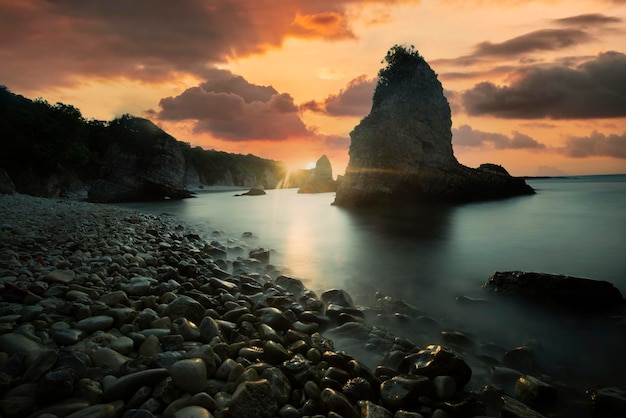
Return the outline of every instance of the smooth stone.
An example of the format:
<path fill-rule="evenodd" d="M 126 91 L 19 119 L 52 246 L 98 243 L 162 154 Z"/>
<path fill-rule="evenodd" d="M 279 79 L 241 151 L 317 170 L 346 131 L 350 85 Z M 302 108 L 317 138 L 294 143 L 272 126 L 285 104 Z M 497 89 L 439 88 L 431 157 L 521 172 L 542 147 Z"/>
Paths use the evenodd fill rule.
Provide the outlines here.
<path fill-rule="evenodd" d="M 194 323 L 201 323 L 204 316 L 205 310 L 203 306 L 200 303 L 188 296 L 183 296 L 178 297 L 167 306 L 164 313 L 165 316 L 169 316 L 173 320 L 179 318 L 185 318 Z"/>
<path fill-rule="evenodd" d="M 438 399 L 443 400 L 447 400 L 451 398 L 456 392 L 456 381 L 452 377 L 448 376 L 436 376 L 433 380 L 433 384 L 435 395 Z"/>
<path fill-rule="evenodd" d="M 155 369 L 149 369 L 129 374 L 120 378 L 108 385 L 105 385 L 105 389 L 103 395 L 104 401 L 110 401 L 119 399 L 126 400 L 130 398 L 140 387 L 148 385 L 153 385 L 169 376 L 169 372 L 164 368 L 157 368 Z"/>
<path fill-rule="evenodd" d="M 171 329 L 173 333 L 181 335 L 185 341 L 194 341 L 199 339 L 201 334 L 200 329 L 192 322 L 185 318 L 178 318 L 173 321 L 171 325 Z"/>
<path fill-rule="evenodd" d="M 161 344 L 158 337 L 155 335 L 148 335 L 146 339 L 140 346 L 138 350 L 138 355 L 146 356 L 150 357 L 163 352 Z"/>
<path fill-rule="evenodd" d="M 287 404 L 280 408 L 279 412 L 278 413 L 279 418 L 301 418 L 301 415 L 299 411 L 294 406 Z M 388 417 L 391 418 L 393 417 Z"/>
<path fill-rule="evenodd" d="M 431 380 L 427 376 L 413 375 L 400 375 L 387 380 L 382 383 L 380 389 L 380 397 L 382 402 L 385 407 L 392 411 L 396 411 L 400 409 L 411 409 L 416 406 L 418 397 L 423 396 L 431 397 L 433 389 Z"/>
<path fill-rule="evenodd" d="M 21 352 L 26 353 L 35 350 L 39 350 L 43 348 L 40 344 L 21 334 L 13 332 L 14 333 L 9 333 L 0 335 L 0 348 L 1 346 L 3 351 L 10 355 Z"/>
<path fill-rule="evenodd" d="M 325 303 L 326 305 L 330 304 L 334 304 L 340 306 L 350 308 L 355 308 L 354 302 L 349 294 L 343 290 L 337 289 L 331 289 L 323 292 L 320 296 L 321 301 Z"/>
<path fill-rule="evenodd" d="M 101 367 L 106 369 L 117 370 L 125 363 L 131 359 L 110 348 L 100 347 L 93 352 L 90 356 L 92 361 L 97 367 Z"/>
<path fill-rule="evenodd" d="M 129 283 L 121 285 L 121 289 L 129 295 L 134 296 L 143 296 L 150 295 L 152 290 L 152 283 L 155 279 L 139 276 L 137 276 L 130 279 Z"/>
<path fill-rule="evenodd" d="M 104 331 L 108 330 L 113 326 L 114 322 L 114 318 L 110 316 L 104 315 L 99 315 L 86 318 L 81 320 L 76 323 L 76 328 L 87 332 L 92 333 L 96 331 Z"/>
<path fill-rule="evenodd" d="M 360 411 L 348 399 L 343 393 L 326 387 L 321 393 L 320 398 L 320 403 L 323 408 L 324 409 L 329 412 L 335 412 L 344 418 L 360 418 Z"/>
<path fill-rule="evenodd" d="M 213 415 L 206 409 L 200 406 L 191 405 L 193 406 L 187 406 L 179 410 L 174 414 L 174 418 L 213 418 Z"/>
<path fill-rule="evenodd" d="M 256 309 L 255 314 L 259 319 L 263 323 L 269 325 L 273 329 L 280 331 L 287 331 L 290 326 L 290 322 L 283 312 L 277 308 L 269 307 L 264 308 Z"/>
<path fill-rule="evenodd" d="M 116 409 L 114 405 L 110 404 L 99 404 L 97 405 L 93 405 L 81 410 L 66 416 L 65 418 L 116 418 Z"/>
<path fill-rule="evenodd" d="M 58 329 L 53 332 L 52 337 L 53 341 L 58 345 L 63 346 L 67 346 L 76 344 L 86 336 L 86 334 L 84 331 L 76 329 Z"/>
<path fill-rule="evenodd" d="M 210 411 L 213 411 L 217 409 L 217 403 L 214 398 L 209 395 L 209 394 L 205 392 L 201 392 L 192 396 L 188 401 L 189 406 L 195 405 L 193 406 L 200 406 Z"/>
<path fill-rule="evenodd" d="M 205 364 L 200 358 L 196 358 L 192 359 L 186 359 L 178 361 L 172 365 L 169 371 L 175 385 L 181 389 L 192 394 L 195 394 L 203 391 L 207 385 L 207 369 Z"/>
<path fill-rule="evenodd" d="M 119 337 L 108 346 L 114 350 L 123 355 L 128 355 L 132 353 L 134 345 L 134 343 L 132 339 L 126 336 Z"/>
<path fill-rule="evenodd" d="M 72 282 L 75 278 L 76 274 L 73 270 L 66 270 L 56 269 L 47 274 L 43 279 L 48 282 L 59 284 L 68 284 Z"/>
<path fill-rule="evenodd" d="M 247 418 L 251 417 L 266 418 L 271 418 L 275 416 L 278 411 L 278 406 L 276 400 L 273 395 L 270 383 L 266 379 L 262 379 L 255 382 L 244 382 L 239 385 L 233 394 L 230 402 L 229 413 L 231 418 Z"/>
<path fill-rule="evenodd" d="M 407 373 L 413 375 L 422 375 L 431 378 L 442 375 L 450 376 L 455 379 L 458 389 L 463 388 L 469 381 L 472 374 L 472 370 L 465 362 L 462 357 L 451 351 L 446 350 L 443 346 L 431 345 L 417 353 L 406 356 L 400 365 L 399 370 L 402 373 Z"/>
<path fill-rule="evenodd" d="M 91 297 L 85 292 L 78 290 L 68 290 L 65 295 L 65 299 L 69 301 L 73 301 L 86 303 L 91 301 Z"/>
<path fill-rule="evenodd" d="M 127 294 L 122 290 L 118 290 L 111 292 L 105 293 L 100 296 L 99 301 L 109 306 L 113 306 L 118 304 L 127 305 L 129 301 Z"/>

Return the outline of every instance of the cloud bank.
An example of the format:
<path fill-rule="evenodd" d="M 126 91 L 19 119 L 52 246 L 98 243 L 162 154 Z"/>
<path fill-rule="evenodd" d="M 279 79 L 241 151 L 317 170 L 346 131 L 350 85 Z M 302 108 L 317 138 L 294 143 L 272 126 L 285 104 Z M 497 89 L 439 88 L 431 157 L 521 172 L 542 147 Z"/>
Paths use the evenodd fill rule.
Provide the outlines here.
<path fill-rule="evenodd" d="M 191 120 L 194 124 L 194 133 L 208 133 L 217 138 L 230 141 L 267 140 L 280 141 L 295 137 L 310 137 L 316 134 L 305 126 L 298 113 L 298 108 L 289 94 L 280 93 L 270 86 L 259 86 L 250 83 L 243 78 L 226 70 L 213 69 L 206 72 L 208 79 L 199 85 L 186 90 L 176 97 L 167 97 L 160 100 L 158 110 L 150 111 L 150 115 L 164 121 L 174 121 Z"/>
<path fill-rule="evenodd" d="M 262 53 L 281 46 L 286 38 L 291 37 L 334 41 L 355 38 L 346 6 L 357 3 L 386 4 L 410 3 L 416 0 L 292 0 L 287 2 L 236 0 L 143 0 L 121 1 L 99 0 L 80 1 L 68 0 L 5 0 L 0 3 L 0 80 L 15 89 L 33 89 L 43 86 L 75 85 L 81 77 L 122 78 L 154 83 L 165 81 L 179 74 L 192 74 L 203 78 L 205 69 L 230 59 Z"/>
<path fill-rule="evenodd" d="M 368 114 L 370 110 L 372 101 L 373 93 L 377 82 L 377 78 L 369 78 L 364 74 L 348 82 L 345 88 L 338 93 L 329 95 L 324 99 L 320 101 L 310 101 L 302 104 L 300 109 L 326 114 L 330 116 L 349 116 L 362 117 Z"/>
<path fill-rule="evenodd" d="M 452 128 L 453 138 L 453 145 L 461 147 L 475 147 L 492 146 L 496 149 L 518 149 L 539 150 L 547 148 L 544 144 L 540 143 L 529 136 L 519 132 L 513 131 L 511 136 L 497 133 L 486 132 L 474 129 L 468 125 L 462 125 L 458 128 Z"/>
<path fill-rule="evenodd" d="M 498 86 L 490 82 L 483 82 L 464 92 L 462 98 L 463 104 L 467 113 L 476 116 L 487 115 L 502 118 L 537 119 L 537 118 L 570 119 L 611 118 L 626 117 L 626 55 L 619 52 L 605 52 L 573 68 L 563 65 L 555 65 L 547 67 L 537 66 L 521 70 L 509 86 Z"/>

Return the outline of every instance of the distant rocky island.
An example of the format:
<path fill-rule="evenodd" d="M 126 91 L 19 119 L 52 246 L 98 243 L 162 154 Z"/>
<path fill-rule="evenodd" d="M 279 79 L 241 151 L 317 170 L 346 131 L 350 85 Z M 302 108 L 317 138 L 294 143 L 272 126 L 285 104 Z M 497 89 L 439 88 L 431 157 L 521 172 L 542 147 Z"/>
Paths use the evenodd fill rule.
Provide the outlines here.
<path fill-rule="evenodd" d="M 534 190 L 520 178 L 513 177 L 502 167 L 496 164 L 484 164 L 475 169 L 464 166 L 457 161 L 452 150 L 452 124 L 450 107 L 435 73 L 424 59 L 414 48 L 396 45 L 389 50 L 385 58 L 387 66 L 379 72 L 379 80 L 374 93 L 371 111 L 351 132 L 350 158 L 345 175 L 339 185 L 334 204 L 341 206 L 366 206 L 389 205 L 426 202 L 462 202 L 491 199 L 533 194 Z"/>
<path fill-rule="evenodd" d="M 126 114 L 111 121 L 86 120 L 77 108 L 63 103 L 52 105 L 41 99 L 32 100 L 13 93 L 6 87 L 0 85 L 0 136 L 2 149 L 0 153 L 0 193 L 15 192 L 43 197 L 60 197 L 87 196 L 91 202 L 115 202 L 185 198 L 192 196 L 191 190 L 201 190 L 206 186 L 223 186 L 270 189 L 280 187 L 299 188 L 309 176 L 309 170 L 300 170 L 287 176 L 288 169 L 282 162 L 260 158 L 251 154 L 243 155 L 203 149 L 178 140 L 148 120 Z"/>
<path fill-rule="evenodd" d="M 337 181 L 333 179 L 332 166 L 330 161 L 326 155 L 324 155 L 318 159 L 315 166 L 311 171 L 309 176 L 303 185 L 298 191 L 298 193 L 320 193 L 335 192 L 337 189 Z"/>

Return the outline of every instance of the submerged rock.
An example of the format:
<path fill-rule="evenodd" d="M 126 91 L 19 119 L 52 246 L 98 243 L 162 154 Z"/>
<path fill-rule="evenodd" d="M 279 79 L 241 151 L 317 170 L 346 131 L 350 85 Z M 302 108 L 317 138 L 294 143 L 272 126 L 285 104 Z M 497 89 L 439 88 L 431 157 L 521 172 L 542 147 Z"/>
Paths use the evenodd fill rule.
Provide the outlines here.
<path fill-rule="evenodd" d="M 582 313 L 589 313 L 589 310 L 600 311 L 606 311 L 616 309 L 624 306 L 624 300 L 619 290 L 609 282 L 563 275 L 530 272 L 512 271 L 505 272 L 495 272 L 483 286 L 499 295 L 508 295 L 523 298 L 536 303 L 562 307 L 578 310 Z"/>
<path fill-rule="evenodd" d="M 340 183 L 334 204 L 342 206 L 380 206 L 433 201 L 456 202 L 500 198 L 535 193 L 522 179 L 512 177 L 502 168 L 493 170 L 494 164 L 484 165 L 477 170 L 461 165 L 454 156 L 452 148 L 452 124 L 450 107 L 435 73 L 417 51 L 394 45 L 386 55 L 387 67 L 379 72 L 379 80 L 374 94 L 371 112 L 351 131 L 350 159 L 345 175 Z"/>

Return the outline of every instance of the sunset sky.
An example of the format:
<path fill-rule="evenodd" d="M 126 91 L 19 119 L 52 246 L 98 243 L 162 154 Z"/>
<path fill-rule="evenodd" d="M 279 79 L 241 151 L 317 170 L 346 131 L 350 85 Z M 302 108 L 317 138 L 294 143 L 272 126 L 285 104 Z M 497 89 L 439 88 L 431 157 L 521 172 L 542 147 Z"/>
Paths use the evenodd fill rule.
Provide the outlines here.
<path fill-rule="evenodd" d="M 74 105 L 88 118 L 108 120 L 126 113 L 149 118 L 178 139 L 209 149 L 256 155 L 286 162 L 290 168 L 305 167 L 325 153 L 330 158 L 335 174 L 343 174 L 348 161 L 349 133 L 369 111 L 377 74 L 387 50 L 395 44 L 414 45 L 438 75 L 452 109 L 454 154 L 460 162 L 473 168 L 484 162 L 500 163 L 514 175 L 564 175 L 626 173 L 626 0 L 439 0 L 175 0 L 1 0 L 0 5 L 0 82 L 16 94 Z"/>

